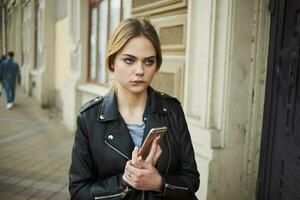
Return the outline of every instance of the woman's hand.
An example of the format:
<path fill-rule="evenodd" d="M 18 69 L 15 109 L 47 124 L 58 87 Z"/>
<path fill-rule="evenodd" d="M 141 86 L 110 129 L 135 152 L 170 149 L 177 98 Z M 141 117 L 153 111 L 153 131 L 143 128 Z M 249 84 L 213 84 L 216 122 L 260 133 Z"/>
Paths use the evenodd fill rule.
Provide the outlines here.
<path fill-rule="evenodd" d="M 125 171 L 123 177 L 124 181 L 136 189 L 141 190 L 150 190 L 159 189 L 161 186 L 162 182 L 162 178 L 157 170 L 154 166 L 156 165 L 157 161 L 160 156 L 162 152 L 162 151 L 158 143 L 159 137 L 161 136 L 157 136 L 154 140 L 152 144 L 151 149 L 149 154 L 145 160 L 144 159 L 143 161 L 141 156 L 139 156 L 138 148 L 136 146 L 134 149 L 132 153 L 132 160 L 128 161 L 125 167 Z"/>
<path fill-rule="evenodd" d="M 135 167 L 132 163 L 132 161 L 128 161 L 125 168 L 125 172 L 123 176 L 123 180 L 134 188 L 138 190 L 155 190 L 160 188 L 162 183 L 162 178 L 158 171 L 157 170 L 151 163 L 141 160 L 139 160 L 138 163 L 139 168 Z"/>

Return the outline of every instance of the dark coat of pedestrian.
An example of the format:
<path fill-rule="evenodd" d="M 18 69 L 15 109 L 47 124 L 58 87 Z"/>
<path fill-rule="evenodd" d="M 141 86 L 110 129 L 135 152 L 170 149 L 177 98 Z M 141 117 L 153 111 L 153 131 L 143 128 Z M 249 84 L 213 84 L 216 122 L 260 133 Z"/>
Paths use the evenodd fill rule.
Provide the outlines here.
<path fill-rule="evenodd" d="M 19 65 L 13 60 L 14 56 L 14 52 L 8 52 L 7 56 L 9 57 L 5 60 L 1 62 L 0 67 L 0 76 L 2 79 L 3 88 L 4 88 L 6 94 L 6 98 L 7 106 L 6 104 L 7 109 L 11 109 L 13 107 L 15 98 L 15 93 L 16 83 L 19 78 L 20 81 L 20 72 Z"/>

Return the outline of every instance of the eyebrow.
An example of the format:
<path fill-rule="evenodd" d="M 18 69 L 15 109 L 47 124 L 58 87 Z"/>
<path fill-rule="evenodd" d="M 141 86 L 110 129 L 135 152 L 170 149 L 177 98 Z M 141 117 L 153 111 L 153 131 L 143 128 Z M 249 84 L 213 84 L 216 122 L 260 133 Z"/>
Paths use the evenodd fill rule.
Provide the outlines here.
<path fill-rule="evenodd" d="M 126 56 L 136 59 L 138 58 L 130 54 L 122 54 L 122 56 Z M 152 59 L 152 58 L 156 59 L 156 56 L 150 56 L 143 59 Z"/>

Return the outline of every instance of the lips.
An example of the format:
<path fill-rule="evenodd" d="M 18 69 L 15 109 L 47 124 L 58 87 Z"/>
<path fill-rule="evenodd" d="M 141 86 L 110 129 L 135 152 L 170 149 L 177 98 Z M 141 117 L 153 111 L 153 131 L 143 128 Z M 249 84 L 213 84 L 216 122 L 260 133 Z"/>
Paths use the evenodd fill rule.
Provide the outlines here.
<path fill-rule="evenodd" d="M 147 83 L 145 81 L 141 80 L 135 80 L 130 82 L 137 84 L 143 83 Z"/>

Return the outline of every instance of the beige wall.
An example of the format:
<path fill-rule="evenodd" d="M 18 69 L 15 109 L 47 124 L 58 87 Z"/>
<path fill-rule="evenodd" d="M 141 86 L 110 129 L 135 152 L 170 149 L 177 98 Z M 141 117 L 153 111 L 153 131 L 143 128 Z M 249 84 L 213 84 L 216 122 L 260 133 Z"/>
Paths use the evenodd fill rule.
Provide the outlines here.
<path fill-rule="evenodd" d="M 82 104 L 80 97 L 80 93 L 78 90 L 78 85 L 85 83 L 86 77 L 87 54 L 88 40 L 88 1 L 84 0 L 67 0 L 67 4 L 69 21 L 68 25 L 69 33 L 69 43 L 70 49 L 69 53 L 70 59 L 70 69 L 68 73 L 64 82 L 63 93 L 63 102 L 68 102 L 64 104 L 62 109 L 63 113 L 63 122 L 68 129 L 74 132 L 76 128 L 76 117 L 79 109 Z"/>
<path fill-rule="evenodd" d="M 22 86 L 24 90 L 28 95 L 32 95 L 32 79 L 31 72 L 34 68 L 35 62 L 35 24 L 34 3 L 35 2 L 31 1 L 25 5 L 23 6 L 22 27 L 22 48 L 23 56 L 22 71 L 21 69 L 22 75 Z"/>
<path fill-rule="evenodd" d="M 6 35 L 7 41 L 7 51 L 14 51 L 15 55 L 15 59 L 20 65 L 22 62 L 22 51 L 21 53 L 22 47 L 22 39 L 21 35 L 22 31 L 21 26 L 22 28 L 22 15 L 21 17 L 22 11 L 21 13 L 22 5 L 20 4 L 14 4 L 16 5 L 11 5 L 10 10 L 7 15 L 8 22 L 7 25 L 7 37 Z"/>
<path fill-rule="evenodd" d="M 37 64 L 37 68 L 35 72 L 35 77 L 36 87 L 35 92 L 32 92 L 42 107 L 48 107 L 53 105 L 54 103 L 55 69 L 55 24 L 55 2 L 51 0 L 40 0 L 39 8 L 38 13 L 38 18 L 39 18 L 38 22 L 40 25 L 38 35 L 39 33 L 37 48 L 39 58 Z"/>
<path fill-rule="evenodd" d="M 3 55 L 5 53 L 6 49 L 6 43 L 5 36 L 6 38 L 5 20 L 6 16 L 5 15 L 5 9 L 1 3 L 0 5 L 0 21 L 1 19 L 0 24 L 0 55 Z"/>
<path fill-rule="evenodd" d="M 255 199 L 256 181 L 258 165 L 257 160 L 259 157 L 261 129 L 261 124 L 263 112 L 264 92 L 265 82 L 266 78 L 265 74 L 267 63 L 267 55 L 269 24 L 268 1 L 262 0 L 249 1 L 242 0 L 238 1 L 229 1 L 229 8 L 232 22 L 230 26 L 229 45 L 228 75 L 225 79 L 227 80 L 227 86 L 223 101 L 225 106 L 223 111 L 225 115 L 222 123 L 221 130 L 224 139 L 222 148 L 214 148 L 212 160 L 210 164 L 208 190 L 208 194 L 207 198 L 211 200 L 230 199 L 237 199 L 242 200 Z"/>
<path fill-rule="evenodd" d="M 64 19 L 57 22 L 55 26 L 55 103 L 57 107 L 62 108 L 62 100 L 63 96 L 62 95 L 64 82 L 68 73 L 69 73 L 70 67 L 70 58 L 69 37 L 69 32 L 68 25 L 69 21 L 68 18 L 64 18 Z"/>

